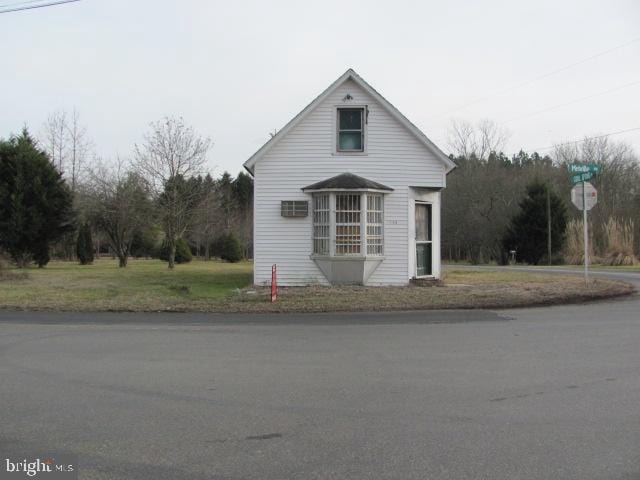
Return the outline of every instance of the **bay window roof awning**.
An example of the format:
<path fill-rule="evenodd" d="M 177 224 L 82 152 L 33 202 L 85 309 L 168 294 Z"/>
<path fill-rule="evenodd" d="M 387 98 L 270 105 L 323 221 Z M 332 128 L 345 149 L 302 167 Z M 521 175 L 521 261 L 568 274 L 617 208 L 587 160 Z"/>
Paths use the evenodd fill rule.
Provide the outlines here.
<path fill-rule="evenodd" d="M 301 189 L 305 192 L 330 191 L 365 191 L 388 192 L 393 191 L 393 188 L 387 186 L 351 173 L 344 173 L 313 184 Z"/>

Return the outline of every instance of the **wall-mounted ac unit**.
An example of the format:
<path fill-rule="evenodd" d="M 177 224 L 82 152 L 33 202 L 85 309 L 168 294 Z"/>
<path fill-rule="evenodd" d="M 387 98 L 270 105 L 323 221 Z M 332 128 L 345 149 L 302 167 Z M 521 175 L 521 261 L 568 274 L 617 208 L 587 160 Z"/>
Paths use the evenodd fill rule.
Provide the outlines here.
<path fill-rule="evenodd" d="M 286 201 L 282 200 L 281 203 L 281 217 L 297 217 L 299 218 L 308 216 L 308 201 Z"/>

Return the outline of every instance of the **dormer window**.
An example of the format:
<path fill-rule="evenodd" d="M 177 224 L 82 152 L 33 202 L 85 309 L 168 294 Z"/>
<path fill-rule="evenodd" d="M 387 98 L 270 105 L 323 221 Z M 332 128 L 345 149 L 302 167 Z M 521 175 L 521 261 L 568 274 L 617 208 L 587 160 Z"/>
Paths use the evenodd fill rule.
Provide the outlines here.
<path fill-rule="evenodd" d="M 365 113 L 365 108 L 337 108 L 337 152 L 364 152 L 365 136 L 364 137 Z"/>

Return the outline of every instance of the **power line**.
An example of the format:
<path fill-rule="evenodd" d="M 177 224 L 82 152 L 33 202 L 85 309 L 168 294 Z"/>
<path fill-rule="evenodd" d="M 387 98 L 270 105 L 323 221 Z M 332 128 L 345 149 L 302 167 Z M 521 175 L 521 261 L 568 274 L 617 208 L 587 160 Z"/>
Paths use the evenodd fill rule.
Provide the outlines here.
<path fill-rule="evenodd" d="M 50 2 L 38 5 L 26 6 L 14 8 L 12 9 L 0 10 L 0 14 L 20 11 L 25 10 L 42 8 L 46 7 L 53 6 L 81 1 L 82 0 L 58 0 L 56 1 Z"/>
<path fill-rule="evenodd" d="M 549 77 L 567 70 L 602 56 L 640 41 L 640 37 L 636 37 L 628 42 L 618 45 L 572 63 L 545 73 L 507 88 L 482 97 L 441 113 L 436 115 L 436 117 L 440 117 L 482 102 L 495 96 L 500 96 L 531 84 L 542 79 Z"/>
<path fill-rule="evenodd" d="M 537 151 L 546 150 L 554 148 L 561 146 L 569 145 L 581 143 L 585 141 L 598 139 L 616 135 L 634 131 L 640 130 L 640 127 L 633 128 L 627 129 L 613 132 L 601 135 L 591 137 L 587 137 L 583 139 L 574 141 L 566 142 L 561 143 L 550 146 L 542 147 L 533 149 L 532 151 Z"/>
<path fill-rule="evenodd" d="M 555 105 L 517 117 L 501 122 L 501 124 L 504 124 L 531 117 L 548 111 L 557 109 L 566 106 L 574 104 L 586 100 L 603 95 L 615 92 L 635 85 L 640 84 L 640 80 L 633 82 L 616 87 L 600 92 L 583 97 L 578 98 L 567 102 Z"/>
<path fill-rule="evenodd" d="M 4 8 L 18 5 L 22 5 L 36 3 L 40 3 L 44 1 L 45 0 L 23 0 L 25 1 L 21 1 L 9 3 L 1 5 L 0 4 L 0 8 Z"/>

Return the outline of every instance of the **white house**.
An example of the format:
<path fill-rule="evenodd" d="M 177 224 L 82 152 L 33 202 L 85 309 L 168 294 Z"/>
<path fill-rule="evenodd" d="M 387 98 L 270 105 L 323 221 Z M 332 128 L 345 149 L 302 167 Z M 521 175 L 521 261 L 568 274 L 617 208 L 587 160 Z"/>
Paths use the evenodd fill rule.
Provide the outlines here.
<path fill-rule="evenodd" d="M 276 263 L 279 285 L 350 283 L 370 285 L 404 285 L 414 278 L 439 278 L 441 269 L 440 252 L 440 214 L 441 190 L 446 186 L 446 176 L 456 165 L 414 125 L 350 68 L 246 161 L 244 166 L 254 177 L 254 283 L 262 284 L 270 283 L 272 265 Z"/>

